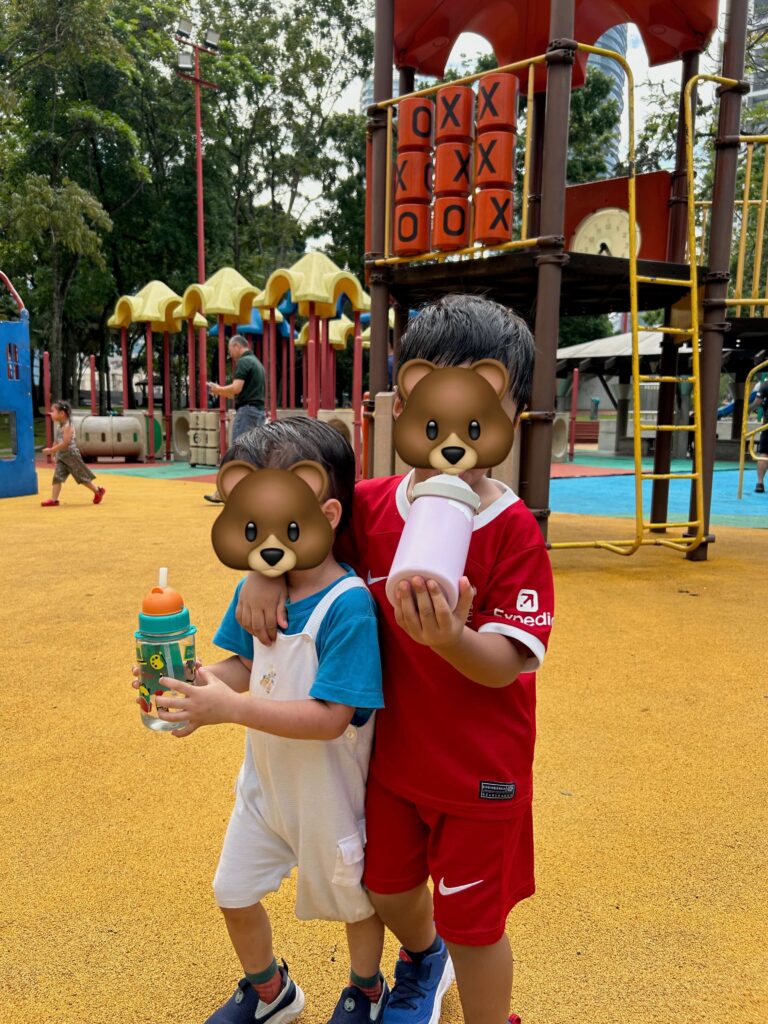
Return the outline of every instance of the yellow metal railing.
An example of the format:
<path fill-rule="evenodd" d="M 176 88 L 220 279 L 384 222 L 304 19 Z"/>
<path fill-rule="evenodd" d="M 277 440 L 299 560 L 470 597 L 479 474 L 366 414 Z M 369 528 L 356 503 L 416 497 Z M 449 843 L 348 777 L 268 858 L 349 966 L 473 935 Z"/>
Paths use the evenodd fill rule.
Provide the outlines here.
<path fill-rule="evenodd" d="M 743 170 L 743 181 L 740 198 L 736 199 L 736 208 L 739 213 L 740 223 L 738 231 L 734 238 L 735 273 L 729 284 L 729 294 L 725 301 L 726 307 L 735 308 L 736 316 L 742 316 L 742 306 L 749 306 L 749 317 L 755 317 L 758 307 L 763 317 L 768 303 L 768 265 L 763 272 L 763 258 L 765 250 L 765 224 L 768 211 L 768 135 L 739 135 L 738 142 L 746 147 Z M 706 249 L 707 230 L 712 204 L 712 200 L 696 200 L 695 204 L 699 218 L 698 244 L 695 251 L 699 262 L 703 262 Z M 745 280 L 748 275 L 748 260 L 752 258 L 751 288 Z M 753 195 L 753 182 L 760 176 L 759 196 Z M 750 245 L 750 233 L 754 225 L 754 240 Z M 762 155 L 762 160 L 756 157 L 756 147 Z M 756 211 L 757 217 L 755 222 L 752 216 Z"/>
<path fill-rule="evenodd" d="M 753 368 L 747 376 L 744 387 L 744 399 L 740 443 L 739 460 L 738 499 L 742 499 L 746 447 L 749 442 L 749 453 L 751 458 L 756 461 L 760 458 L 768 458 L 768 456 L 760 456 L 756 450 L 755 441 L 756 437 L 768 428 L 768 422 L 764 421 L 756 428 L 749 430 L 748 425 L 750 398 L 753 380 L 760 372 L 768 368 L 768 359 Z"/>

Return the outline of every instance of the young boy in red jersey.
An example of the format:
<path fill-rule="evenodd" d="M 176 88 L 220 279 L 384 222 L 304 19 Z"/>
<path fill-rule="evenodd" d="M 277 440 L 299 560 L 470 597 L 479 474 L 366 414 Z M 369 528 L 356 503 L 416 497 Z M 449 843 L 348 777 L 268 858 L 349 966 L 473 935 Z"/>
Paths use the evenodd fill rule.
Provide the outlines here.
<path fill-rule="evenodd" d="M 532 812 L 532 766 L 535 735 L 535 672 L 544 657 L 554 612 L 551 569 L 543 538 L 532 515 L 512 491 L 479 468 L 460 474 L 481 498 L 457 608 L 451 613 L 437 584 L 419 577 L 400 585 L 395 609 L 385 597 L 385 583 L 409 508 L 413 487 L 435 471 L 415 469 L 405 476 L 363 480 L 356 486 L 352 522 L 343 556 L 367 582 L 379 607 L 385 708 L 380 712 L 368 781 L 365 884 L 375 909 L 403 946 L 383 1024 L 437 1024 L 442 999 L 455 973 L 466 1024 L 502 1024 L 508 1017 L 512 983 L 512 956 L 504 925 L 512 906 L 534 892 Z M 502 306 L 481 298 L 453 295 L 425 307 L 402 338 L 399 365 L 417 357 L 441 365 L 467 365 L 485 358 L 499 359 L 508 369 L 511 383 L 506 408 L 514 422 L 529 400 L 534 356 L 534 342 L 524 322 Z M 284 611 L 255 579 L 242 590 L 238 616 L 242 624 L 268 642 Z M 396 397 L 394 416 L 403 410 Z M 426 885 L 432 876 L 434 896 Z"/>

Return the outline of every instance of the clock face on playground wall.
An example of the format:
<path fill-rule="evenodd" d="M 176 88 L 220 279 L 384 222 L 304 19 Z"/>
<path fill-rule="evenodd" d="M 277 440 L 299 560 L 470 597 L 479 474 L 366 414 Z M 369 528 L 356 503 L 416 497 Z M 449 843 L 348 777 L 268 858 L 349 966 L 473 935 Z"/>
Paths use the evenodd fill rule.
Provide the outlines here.
<path fill-rule="evenodd" d="M 627 211 L 617 207 L 607 207 L 589 214 L 578 224 L 571 239 L 570 250 L 595 255 L 604 255 L 627 259 L 629 255 L 629 216 Z M 640 227 L 636 223 L 636 252 L 639 252 L 641 245 L 641 236 Z"/>

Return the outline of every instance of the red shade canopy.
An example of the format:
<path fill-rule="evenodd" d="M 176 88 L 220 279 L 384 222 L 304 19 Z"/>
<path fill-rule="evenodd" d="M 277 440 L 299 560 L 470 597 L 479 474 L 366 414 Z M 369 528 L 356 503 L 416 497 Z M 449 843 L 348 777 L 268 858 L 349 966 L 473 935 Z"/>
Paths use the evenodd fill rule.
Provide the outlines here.
<path fill-rule="evenodd" d="M 489 41 L 500 65 L 516 62 L 545 52 L 549 41 L 549 0 L 425 0 L 395 0 L 394 60 L 398 67 L 412 66 L 420 73 L 441 78 L 451 51 L 459 35 L 465 32 L 477 33 Z M 716 27 L 718 0 L 575 0 L 575 38 L 581 43 L 592 44 L 607 30 L 617 24 L 635 23 L 641 33 L 652 67 L 678 59 L 688 50 L 703 51 Z M 574 75 L 574 85 L 583 84 L 586 55 L 578 57 Z M 545 87 L 542 74 L 537 80 L 537 89 Z"/>

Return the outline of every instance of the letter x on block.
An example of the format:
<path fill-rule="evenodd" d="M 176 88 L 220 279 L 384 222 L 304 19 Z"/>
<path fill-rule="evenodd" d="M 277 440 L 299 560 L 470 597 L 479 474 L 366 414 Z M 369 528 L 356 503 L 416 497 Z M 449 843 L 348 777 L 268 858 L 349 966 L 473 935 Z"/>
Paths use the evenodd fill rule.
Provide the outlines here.
<path fill-rule="evenodd" d="M 499 202 L 494 195 L 489 198 L 496 211 L 496 215 L 490 226 L 490 230 L 493 230 L 499 223 L 505 231 L 509 230 L 510 225 L 506 214 L 511 202 L 511 198 L 507 197 L 503 202 Z"/>
<path fill-rule="evenodd" d="M 493 96 L 500 84 L 498 80 L 491 85 L 489 90 L 484 84 L 480 83 L 480 99 L 483 103 L 483 108 L 479 111 L 477 116 L 479 121 L 485 114 L 487 109 L 493 117 L 498 117 L 498 112 L 493 103 Z"/>
<path fill-rule="evenodd" d="M 478 154 L 480 161 L 477 172 L 479 175 L 487 167 L 490 174 L 496 174 L 496 169 L 490 158 L 490 156 L 497 143 L 497 139 L 491 140 L 485 147 L 481 136 L 478 140 Z"/>
<path fill-rule="evenodd" d="M 443 119 L 440 127 L 444 129 L 450 120 L 458 128 L 460 128 L 460 123 L 455 112 L 455 108 L 462 94 L 458 93 L 451 99 L 443 95 L 439 96 L 443 106 Z"/>

